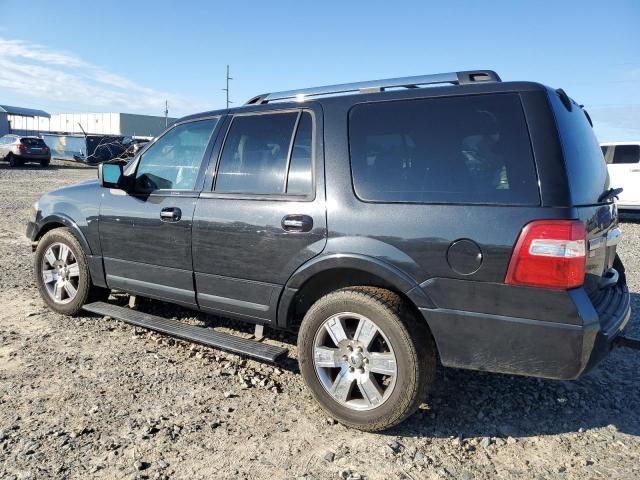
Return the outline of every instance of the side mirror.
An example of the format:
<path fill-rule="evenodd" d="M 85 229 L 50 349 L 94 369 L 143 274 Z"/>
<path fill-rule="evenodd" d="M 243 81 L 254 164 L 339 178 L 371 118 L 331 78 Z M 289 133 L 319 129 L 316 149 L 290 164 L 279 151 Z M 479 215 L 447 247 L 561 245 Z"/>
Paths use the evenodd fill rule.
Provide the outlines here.
<path fill-rule="evenodd" d="M 98 175 L 100 186 L 104 188 L 122 188 L 123 166 L 121 163 L 102 163 L 98 165 Z"/>

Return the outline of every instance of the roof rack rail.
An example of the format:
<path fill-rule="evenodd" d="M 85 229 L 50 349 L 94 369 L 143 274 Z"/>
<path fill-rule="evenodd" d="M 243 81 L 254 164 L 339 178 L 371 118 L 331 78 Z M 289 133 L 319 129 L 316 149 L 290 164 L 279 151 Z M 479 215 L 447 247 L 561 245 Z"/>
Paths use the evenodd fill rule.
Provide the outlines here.
<path fill-rule="evenodd" d="M 390 88 L 418 88 L 422 86 L 446 83 L 457 85 L 490 82 L 501 82 L 500 78 L 496 72 L 491 70 L 466 71 L 434 74 L 386 79 L 341 84 L 263 94 L 250 99 L 245 105 L 265 104 L 273 101 L 290 100 L 302 101 L 309 97 L 324 96 L 353 92 L 366 93 L 374 93 L 383 91 Z"/>

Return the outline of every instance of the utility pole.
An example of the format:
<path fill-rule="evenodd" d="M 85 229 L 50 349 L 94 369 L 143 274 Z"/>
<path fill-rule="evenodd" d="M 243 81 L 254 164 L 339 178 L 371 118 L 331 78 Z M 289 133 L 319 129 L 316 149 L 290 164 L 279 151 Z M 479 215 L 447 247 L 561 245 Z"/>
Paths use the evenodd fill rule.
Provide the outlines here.
<path fill-rule="evenodd" d="M 233 102 L 229 100 L 229 81 L 234 79 L 230 76 L 230 69 L 228 63 L 226 66 L 226 88 L 222 89 L 222 90 L 226 92 L 226 108 L 229 109 L 229 107 L 230 103 L 234 103 Z"/>
<path fill-rule="evenodd" d="M 168 126 L 168 102 L 169 101 L 165 100 L 165 108 L 164 112 L 165 116 L 165 128 L 169 127 Z"/>

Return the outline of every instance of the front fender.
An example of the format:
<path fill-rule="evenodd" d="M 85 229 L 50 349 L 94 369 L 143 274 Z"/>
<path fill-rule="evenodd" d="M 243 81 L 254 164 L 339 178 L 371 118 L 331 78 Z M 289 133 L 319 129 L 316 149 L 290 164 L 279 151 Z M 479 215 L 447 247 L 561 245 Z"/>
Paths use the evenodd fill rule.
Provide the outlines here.
<path fill-rule="evenodd" d="M 30 222 L 27 231 L 27 236 L 33 241 L 38 241 L 44 234 L 55 226 L 61 224 L 70 229 L 81 245 L 86 255 L 92 255 L 93 253 L 85 236 L 73 219 L 63 214 L 57 214 L 49 215 L 35 222 Z"/>

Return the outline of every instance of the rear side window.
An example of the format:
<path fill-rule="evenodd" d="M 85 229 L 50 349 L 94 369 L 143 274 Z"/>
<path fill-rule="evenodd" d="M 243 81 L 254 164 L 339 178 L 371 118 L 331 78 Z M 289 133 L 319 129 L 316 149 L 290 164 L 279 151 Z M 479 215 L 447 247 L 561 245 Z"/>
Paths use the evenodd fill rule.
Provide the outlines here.
<path fill-rule="evenodd" d="M 312 119 L 308 112 L 286 112 L 281 113 L 238 116 L 234 118 L 225 141 L 218 169 L 215 190 L 222 193 L 267 194 L 311 194 L 312 178 L 311 172 L 312 156 Z M 299 128 L 294 132 L 297 124 Z"/>
<path fill-rule="evenodd" d="M 352 176 L 356 193 L 362 200 L 388 202 L 471 203 L 536 205 L 540 203 L 537 179 L 528 133 L 520 100 L 516 93 L 372 103 L 357 105 L 350 112 L 349 129 Z"/>
<path fill-rule="evenodd" d="M 613 164 L 629 164 L 640 163 L 640 145 L 616 145 L 615 148 L 613 158 Z"/>
<path fill-rule="evenodd" d="M 572 199 L 574 205 L 585 205 L 596 204 L 601 194 L 609 188 L 609 179 L 608 172 L 601 148 L 598 143 L 592 128 L 585 113 L 577 104 L 573 103 L 571 111 L 567 109 L 556 92 L 550 91 L 549 96 L 556 120 L 563 151 L 565 163 Z"/>

